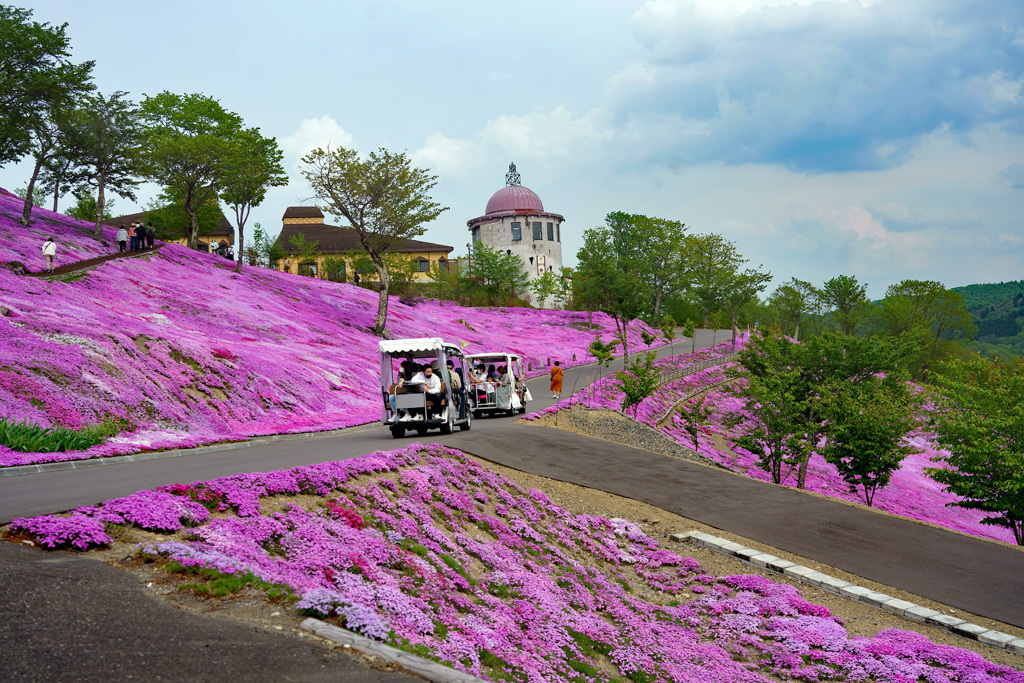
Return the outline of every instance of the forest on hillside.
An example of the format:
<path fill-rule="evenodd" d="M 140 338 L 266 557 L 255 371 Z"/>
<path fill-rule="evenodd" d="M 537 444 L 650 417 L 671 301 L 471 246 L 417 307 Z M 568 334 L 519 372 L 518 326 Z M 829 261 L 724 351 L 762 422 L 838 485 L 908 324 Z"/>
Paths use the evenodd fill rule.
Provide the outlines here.
<path fill-rule="evenodd" d="M 972 348 L 987 356 L 995 356 L 1006 359 L 1024 354 L 1024 302 L 1024 280 L 1007 282 L 986 284 L 973 284 L 953 289 L 962 295 L 967 309 L 971 314 L 978 329 Z"/>

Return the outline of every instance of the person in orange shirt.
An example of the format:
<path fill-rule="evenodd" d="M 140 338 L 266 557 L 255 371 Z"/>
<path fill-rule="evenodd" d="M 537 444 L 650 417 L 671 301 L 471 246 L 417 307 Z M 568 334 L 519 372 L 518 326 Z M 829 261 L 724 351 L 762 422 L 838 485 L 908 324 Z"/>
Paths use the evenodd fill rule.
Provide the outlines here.
<path fill-rule="evenodd" d="M 554 365 L 550 370 L 549 373 L 551 377 L 550 388 L 553 393 L 552 398 L 560 399 L 560 394 L 562 390 L 563 375 L 564 373 L 560 366 L 560 362 L 555 360 Z"/>

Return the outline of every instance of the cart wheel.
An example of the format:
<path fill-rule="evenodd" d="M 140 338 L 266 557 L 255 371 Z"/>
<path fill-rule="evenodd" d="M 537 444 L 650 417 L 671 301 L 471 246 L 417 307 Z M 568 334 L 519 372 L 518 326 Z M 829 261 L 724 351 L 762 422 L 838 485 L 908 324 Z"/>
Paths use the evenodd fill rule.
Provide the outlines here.
<path fill-rule="evenodd" d="M 399 439 L 404 437 L 405 433 L 405 425 L 394 425 L 390 428 L 392 434 L 394 438 Z"/>
<path fill-rule="evenodd" d="M 440 426 L 440 430 L 441 434 L 447 435 L 452 434 L 454 427 L 454 417 L 449 410 L 449 415 L 447 421 Z"/>
<path fill-rule="evenodd" d="M 516 412 L 516 409 L 512 408 L 511 408 L 506 411 L 506 415 L 509 416 L 514 416 Z"/>
<path fill-rule="evenodd" d="M 469 431 L 471 428 L 471 415 L 467 414 L 466 421 L 460 425 L 460 430 L 465 431 Z"/>
<path fill-rule="evenodd" d="M 524 414 L 526 413 L 526 409 L 525 405 L 524 405 L 520 407 L 519 412 L 520 414 Z"/>
<path fill-rule="evenodd" d="M 417 433 L 417 434 L 421 435 L 425 434 L 427 430 L 427 426 L 417 426 L 414 428 Z"/>

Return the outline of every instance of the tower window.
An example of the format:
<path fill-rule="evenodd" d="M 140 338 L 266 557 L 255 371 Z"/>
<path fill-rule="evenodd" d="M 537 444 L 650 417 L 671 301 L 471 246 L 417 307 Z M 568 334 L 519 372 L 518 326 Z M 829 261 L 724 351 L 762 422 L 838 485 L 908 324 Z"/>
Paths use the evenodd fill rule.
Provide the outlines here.
<path fill-rule="evenodd" d="M 533 222 L 532 226 L 533 228 L 533 240 L 538 241 L 543 240 L 543 231 L 541 222 Z"/>
<path fill-rule="evenodd" d="M 556 235 L 557 239 L 556 241 L 560 243 L 560 225 L 559 223 L 556 227 Z"/>
<path fill-rule="evenodd" d="M 554 227 L 552 222 L 547 222 L 547 241 L 554 241 Z"/>
<path fill-rule="evenodd" d="M 517 222 L 513 222 L 511 225 L 512 239 L 514 241 L 522 241 L 522 234 L 521 223 Z"/>

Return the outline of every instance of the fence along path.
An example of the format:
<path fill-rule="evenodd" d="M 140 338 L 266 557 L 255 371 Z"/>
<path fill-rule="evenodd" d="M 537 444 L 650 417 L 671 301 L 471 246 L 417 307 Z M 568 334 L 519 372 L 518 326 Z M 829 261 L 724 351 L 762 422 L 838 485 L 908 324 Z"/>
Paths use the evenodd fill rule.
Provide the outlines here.
<path fill-rule="evenodd" d="M 665 372 L 660 375 L 657 386 L 659 387 L 688 375 L 713 367 L 732 362 L 738 358 L 739 353 L 731 353 L 715 358 L 709 359 L 693 364 Z M 660 429 L 670 418 L 680 404 L 691 398 L 707 391 L 717 386 L 733 381 L 732 379 L 726 379 L 711 385 L 700 388 L 685 394 L 673 403 L 659 419 L 655 421 L 655 428 Z"/>

